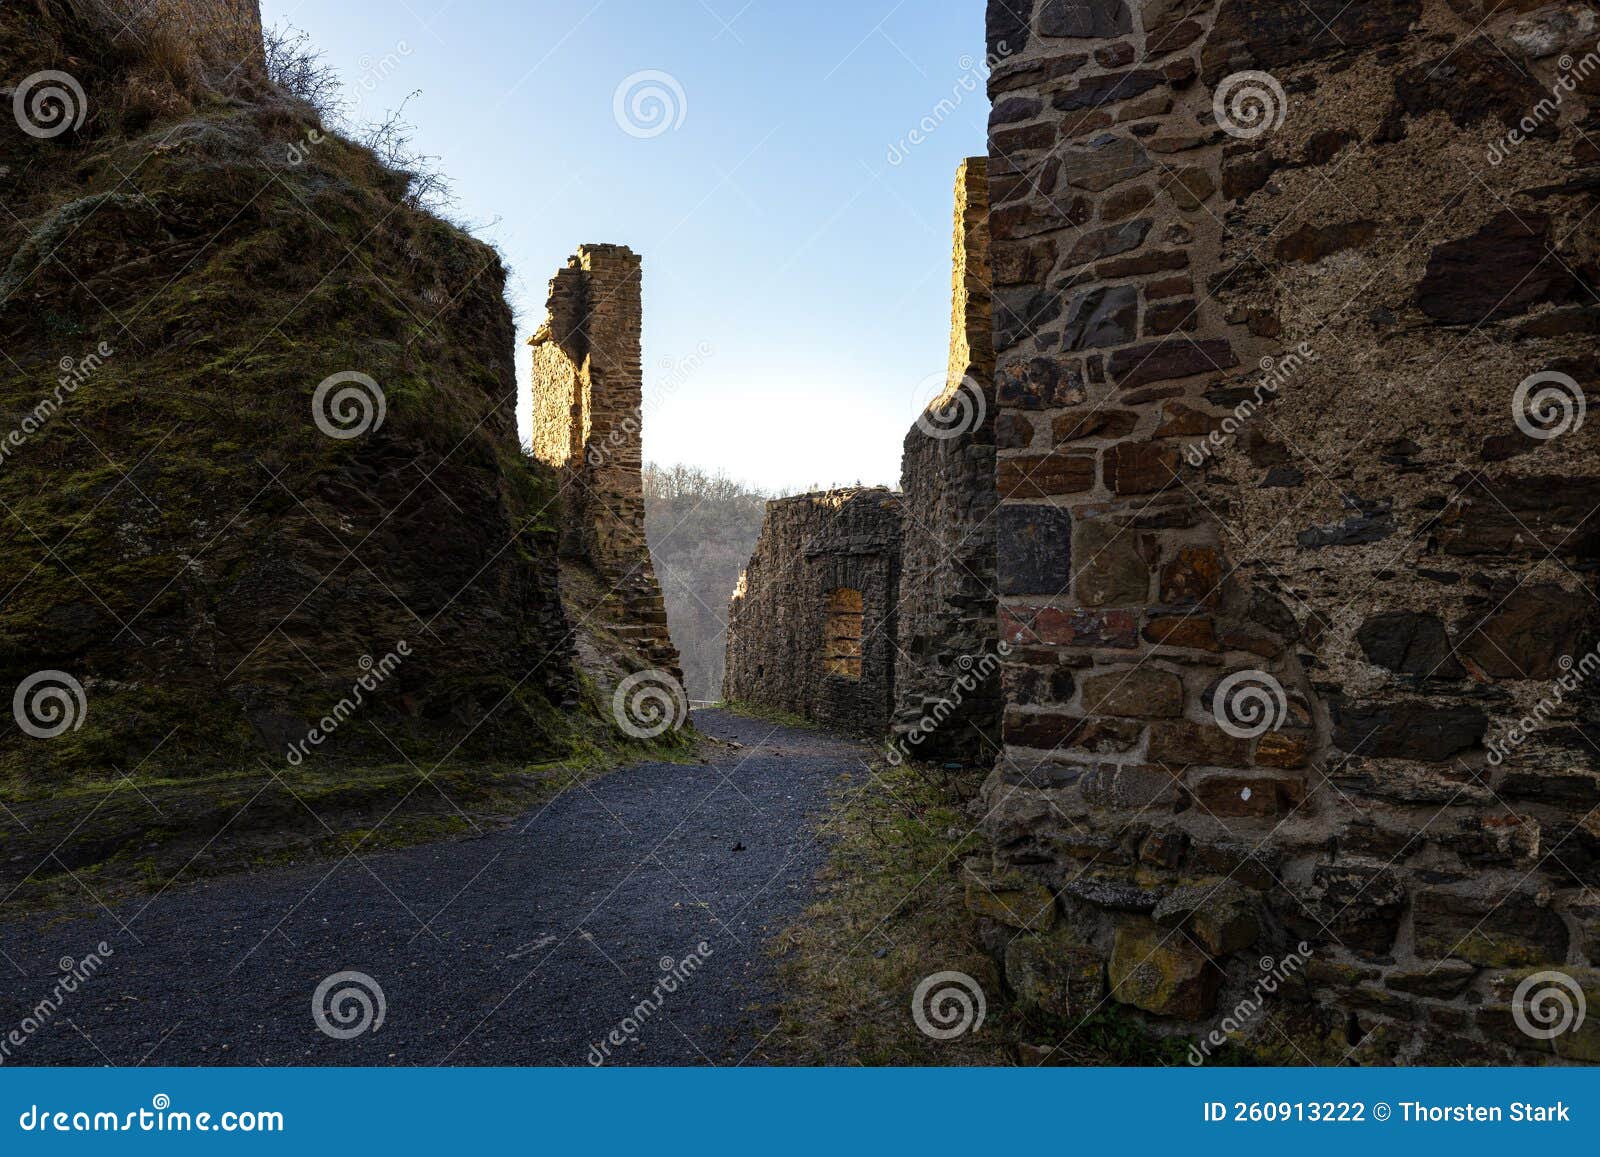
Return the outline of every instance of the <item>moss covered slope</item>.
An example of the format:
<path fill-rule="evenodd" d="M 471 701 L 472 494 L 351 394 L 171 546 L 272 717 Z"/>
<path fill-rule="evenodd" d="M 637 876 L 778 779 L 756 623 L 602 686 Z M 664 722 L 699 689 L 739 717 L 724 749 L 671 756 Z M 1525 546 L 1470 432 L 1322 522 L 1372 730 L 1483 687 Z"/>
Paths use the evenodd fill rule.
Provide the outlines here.
<path fill-rule="evenodd" d="M 494 251 L 407 201 L 408 178 L 384 168 L 370 152 L 325 132 L 310 108 L 277 95 L 247 67 L 219 85 L 216 69 L 165 42 L 102 37 L 63 0 L 37 0 L 0 9 L 0 54 L 7 83 L 46 69 L 69 71 L 86 95 L 84 123 L 54 138 L 4 131 L 0 139 L 0 666 L 5 695 L 37 670 L 62 670 L 84 686 L 82 725 L 48 741 L 0 728 L 0 782 L 40 786 L 127 770 L 181 776 L 274 762 L 331 712 L 338 725 L 310 756 L 376 764 L 480 758 L 532 762 L 564 751 L 574 725 L 560 707 L 577 702 L 553 560 L 553 482 L 517 448 L 512 317 L 503 297 L 504 270 Z M 330 437 L 316 422 L 318 384 L 349 372 L 366 375 L 382 390 L 383 420 L 355 438 Z M 320 407 L 327 426 L 363 422 L 360 408 L 332 401 Z M 368 665 L 400 656 L 380 682 Z"/>

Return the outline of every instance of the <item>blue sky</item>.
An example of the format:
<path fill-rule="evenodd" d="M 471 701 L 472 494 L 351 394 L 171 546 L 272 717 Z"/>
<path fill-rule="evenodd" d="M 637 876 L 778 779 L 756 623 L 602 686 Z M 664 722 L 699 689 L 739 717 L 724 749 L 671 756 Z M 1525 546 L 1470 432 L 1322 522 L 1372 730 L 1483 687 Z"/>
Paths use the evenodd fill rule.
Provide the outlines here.
<path fill-rule="evenodd" d="M 952 189 L 959 160 L 983 151 L 988 104 L 982 90 L 982 0 L 332 0 L 263 0 L 266 21 L 304 29 L 345 80 L 355 120 L 379 120 L 418 90 L 405 109 L 421 151 L 438 156 L 460 202 L 455 214 L 502 248 L 512 268 L 511 296 L 524 337 L 543 320 L 547 280 L 581 242 L 621 242 L 641 253 L 645 263 L 646 458 L 702 465 L 770 490 L 839 483 L 897 484 L 901 441 L 947 360 Z M 654 84 L 672 106 L 671 126 L 648 120 L 652 104 L 625 131 L 616 115 L 616 93 L 627 78 L 646 71 L 668 74 Z M 904 142 L 929 117 L 938 126 L 918 145 Z"/>

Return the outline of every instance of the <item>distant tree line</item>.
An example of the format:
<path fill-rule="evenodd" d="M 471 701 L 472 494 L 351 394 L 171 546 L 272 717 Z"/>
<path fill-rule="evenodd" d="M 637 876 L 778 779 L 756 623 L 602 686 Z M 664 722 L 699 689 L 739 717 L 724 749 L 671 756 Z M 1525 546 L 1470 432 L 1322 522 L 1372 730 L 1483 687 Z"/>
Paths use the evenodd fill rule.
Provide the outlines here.
<path fill-rule="evenodd" d="M 682 465 L 667 467 L 647 463 L 644 472 L 647 536 L 656 573 L 664 594 L 670 631 L 681 656 L 687 692 L 696 701 L 717 701 L 722 698 L 728 606 L 739 576 L 752 554 L 763 523 L 766 503 L 775 495 L 752 489 L 722 474 Z"/>

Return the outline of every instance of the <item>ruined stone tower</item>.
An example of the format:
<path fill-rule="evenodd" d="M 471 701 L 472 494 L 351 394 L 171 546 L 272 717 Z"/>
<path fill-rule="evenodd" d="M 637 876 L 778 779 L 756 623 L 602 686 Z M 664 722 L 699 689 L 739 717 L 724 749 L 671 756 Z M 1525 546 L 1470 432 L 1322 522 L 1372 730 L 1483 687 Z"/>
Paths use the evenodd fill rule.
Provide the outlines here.
<path fill-rule="evenodd" d="M 645 539 L 642 475 L 642 275 L 640 258 L 624 245 L 585 245 L 551 281 L 547 323 L 533 336 L 533 405 L 532 442 L 534 455 L 558 471 L 562 554 L 564 558 L 589 564 L 608 593 L 605 600 L 620 626 L 614 628 L 655 665 L 678 678 L 679 658 L 668 634 L 664 604 Z"/>
<path fill-rule="evenodd" d="M 970 677 L 979 658 L 994 650 L 997 636 L 995 578 L 996 529 L 994 356 L 992 326 L 987 159 L 977 158 L 963 162 L 956 179 L 951 338 L 945 389 L 905 437 L 902 465 L 903 533 L 894 733 L 906 751 L 920 758 L 987 762 L 1000 743 L 1000 680 Z"/>
<path fill-rule="evenodd" d="M 1195 1040 L 1252 989 L 1262 956 L 1310 955 L 1268 1009 L 1251 1046 L 1290 1063 L 1600 1059 L 1600 1023 L 1548 1042 L 1518 1029 L 1510 998 L 1530 975 L 1550 969 L 1600 999 L 1600 795 L 1595 576 L 1600 560 L 1600 452 L 1583 419 L 1597 388 L 1595 196 L 1600 68 L 1552 102 L 1562 64 L 1600 51 L 1582 6 L 1427 0 L 1345 5 L 1341 0 L 990 0 L 991 188 L 996 307 L 1002 633 L 1011 644 L 1004 756 L 985 793 L 998 873 L 974 891 L 1014 990 L 1070 1028 L 1112 1000 Z"/>

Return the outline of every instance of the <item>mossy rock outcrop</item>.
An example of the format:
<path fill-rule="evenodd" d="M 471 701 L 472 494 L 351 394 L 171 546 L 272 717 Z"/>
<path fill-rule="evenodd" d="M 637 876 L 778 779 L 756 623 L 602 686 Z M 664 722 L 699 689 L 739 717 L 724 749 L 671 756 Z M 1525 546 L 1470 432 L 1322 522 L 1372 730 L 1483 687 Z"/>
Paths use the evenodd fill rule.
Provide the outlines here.
<path fill-rule="evenodd" d="M 338 723 L 313 756 L 428 767 L 449 757 L 537 761 L 561 750 L 576 694 L 554 556 L 554 481 L 517 444 L 513 317 L 502 295 L 506 273 L 494 250 L 412 203 L 408 177 L 328 130 L 309 107 L 285 98 L 248 68 L 220 89 L 203 68 L 96 35 L 63 0 L 41 0 L 0 10 L 0 54 L 11 82 L 47 69 L 69 72 L 85 94 L 82 123 L 56 135 L 0 134 L 0 379 L 0 688 L 6 698 L 38 671 L 62 671 L 84 689 L 76 724 L 50 740 L 0 728 L 0 781 L 39 786 L 135 769 L 178 776 L 276 761 L 331 713 Z M 347 714 L 337 708 L 403 644 L 408 652 Z"/>

